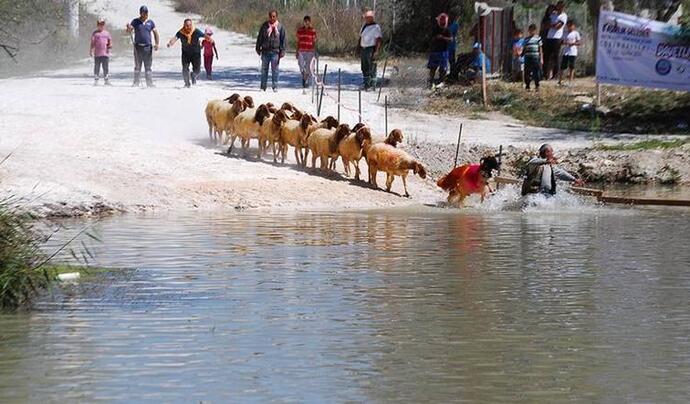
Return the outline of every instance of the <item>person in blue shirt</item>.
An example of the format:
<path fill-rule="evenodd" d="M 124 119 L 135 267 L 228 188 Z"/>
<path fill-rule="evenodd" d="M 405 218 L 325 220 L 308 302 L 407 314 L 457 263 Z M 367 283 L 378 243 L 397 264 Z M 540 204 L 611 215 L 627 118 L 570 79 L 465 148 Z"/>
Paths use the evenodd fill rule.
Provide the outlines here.
<path fill-rule="evenodd" d="M 489 58 L 485 56 L 482 50 L 482 45 L 477 41 L 473 46 L 473 52 L 474 58 L 471 63 L 467 72 L 467 81 L 473 81 L 482 75 L 482 64 L 485 64 L 484 68 L 487 74 L 491 71 L 491 63 Z"/>
<path fill-rule="evenodd" d="M 457 15 L 451 12 L 450 17 L 450 22 L 448 26 L 452 39 L 448 45 L 448 52 L 450 65 L 451 67 L 455 65 L 456 60 L 457 40 L 459 32 L 460 26 L 457 20 Z"/>
<path fill-rule="evenodd" d="M 176 34 L 167 44 L 168 48 L 174 45 L 178 39 L 181 40 L 181 47 L 182 53 L 181 57 L 182 65 L 182 73 L 185 86 L 188 89 L 192 84 L 196 85 L 197 78 L 200 73 L 201 61 L 201 49 L 200 40 L 204 38 L 204 32 L 199 29 L 194 27 L 191 19 L 185 19 L 182 28 Z M 189 67 L 190 63 L 192 66 L 191 76 Z"/>
<path fill-rule="evenodd" d="M 525 41 L 524 39 L 522 30 L 516 29 L 513 36 L 512 49 L 512 69 L 513 77 L 514 81 L 522 82 L 524 79 L 523 73 L 524 71 L 524 56 L 522 56 L 523 49 Z"/>
<path fill-rule="evenodd" d="M 135 63 L 134 70 L 134 81 L 133 86 L 138 87 L 140 82 L 141 68 L 143 63 L 145 70 L 145 76 L 147 87 L 154 87 L 152 77 L 152 62 L 153 50 L 157 51 L 159 47 L 159 35 L 153 20 L 148 19 L 149 9 L 144 5 L 139 8 L 140 16 L 127 24 L 126 29 L 128 33 L 134 32 L 133 44 L 134 46 L 134 59 Z M 152 33 L 156 43 L 152 45 L 151 37 Z"/>

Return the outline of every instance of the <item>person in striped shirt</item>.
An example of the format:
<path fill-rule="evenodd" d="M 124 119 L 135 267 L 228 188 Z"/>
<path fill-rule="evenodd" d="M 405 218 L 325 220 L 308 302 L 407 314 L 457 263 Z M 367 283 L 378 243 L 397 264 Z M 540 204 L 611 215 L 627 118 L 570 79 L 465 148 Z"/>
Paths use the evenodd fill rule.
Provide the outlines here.
<path fill-rule="evenodd" d="M 542 38 L 537 33 L 537 29 L 535 24 L 531 24 L 528 30 L 529 36 L 524 39 L 522 54 L 524 58 L 524 78 L 527 91 L 530 91 L 530 85 L 532 80 L 534 80 L 536 90 L 538 93 L 542 68 L 544 61 Z"/>
<path fill-rule="evenodd" d="M 303 25 L 298 29 L 296 34 L 297 40 L 297 50 L 296 55 L 302 76 L 302 83 L 304 90 L 308 87 L 312 79 L 311 64 L 316 52 L 317 36 L 316 30 L 312 27 L 311 17 L 307 15 L 303 19 Z"/>

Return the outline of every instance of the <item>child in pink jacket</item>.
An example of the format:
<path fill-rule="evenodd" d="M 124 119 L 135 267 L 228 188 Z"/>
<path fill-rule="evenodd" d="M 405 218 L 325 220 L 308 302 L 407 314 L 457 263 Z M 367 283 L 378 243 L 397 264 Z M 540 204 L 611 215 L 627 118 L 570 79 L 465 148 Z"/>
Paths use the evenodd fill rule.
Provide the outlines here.
<path fill-rule="evenodd" d="M 103 75 L 106 87 L 110 85 L 109 78 L 109 64 L 110 50 L 112 47 L 112 39 L 110 33 L 105 30 L 105 21 L 102 17 L 97 20 L 97 29 L 93 33 L 91 39 L 90 52 L 90 56 L 94 58 L 94 85 L 97 85 L 99 81 L 101 66 L 103 69 Z"/>

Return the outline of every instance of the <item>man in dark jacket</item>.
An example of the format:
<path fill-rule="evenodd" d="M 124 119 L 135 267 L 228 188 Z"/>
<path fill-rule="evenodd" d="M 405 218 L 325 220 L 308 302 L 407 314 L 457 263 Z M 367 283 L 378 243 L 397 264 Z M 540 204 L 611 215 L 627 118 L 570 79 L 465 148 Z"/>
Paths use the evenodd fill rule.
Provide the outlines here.
<path fill-rule="evenodd" d="M 256 47 L 256 51 L 261 57 L 262 64 L 261 79 L 261 88 L 264 92 L 267 87 L 268 74 L 269 64 L 270 64 L 272 75 L 272 90 L 277 93 L 277 84 L 279 72 L 279 64 L 280 60 L 285 54 L 285 29 L 278 20 L 278 15 L 276 10 L 271 10 L 267 21 L 262 24 L 257 37 Z"/>
<path fill-rule="evenodd" d="M 181 57 L 182 65 L 182 73 L 185 87 L 189 88 L 191 84 L 196 84 L 197 78 L 200 72 L 201 58 L 201 50 L 200 41 L 204 36 L 204 32 L 199 29 L 194 27 L 191 19 L 185 19 L 182 28 L 178 31 L 174 37 L 169 40 L 167 47 L 169 48 L 175 44 L 179 38 L 181 42 L 182 55 Z M 192 64 L 192 70 L 190 75 L 189 65 Z"/>

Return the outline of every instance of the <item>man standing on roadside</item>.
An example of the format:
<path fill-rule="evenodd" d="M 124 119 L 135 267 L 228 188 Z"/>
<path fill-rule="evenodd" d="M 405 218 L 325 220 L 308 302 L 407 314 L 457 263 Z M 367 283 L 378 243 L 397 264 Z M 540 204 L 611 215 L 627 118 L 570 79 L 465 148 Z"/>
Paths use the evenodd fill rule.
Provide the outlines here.
<path fill-rule="evenodd" d="M 545 58 L 544 65 L 545 75 L 544 79 L 546 80 L 557 77 L 559 72 L 559 63 L 561 43 L 564 36 L 564 28 L 567 23 L 568 18 L 565 12 L 565 3 L 561 0 L 556 4 L 554 12 L 550 16 L 550 26 L 547 34 L 547 38 L 544 45 L 545 49 L 544 50 Z"/>
<path fill-rule="evenodd" d="M 152 69 L 151 71 L 153 51 L 157 51 L 159 47 L 159 35 L 154 22 L 148 19 L 148 8 L 144 5 L 139 8 L 140 17 L 133 20 L 126 27 L 127 32 L 131 34 L 134 30 L 134 37 L 133 41 L 134 49 L 134 61 L 135 61 L 133 86 L 138 87 L 140 83 L 141 68 L 143 63 L 145 70 L 145 76 L 147 87 L 154 87 L 152 77 Z M 156 43 L 152 46 L 151 36 L 152 32 Z"/>
<path fill-rule="evenodd" d="M 448 62 L 448 51 L 449 43 L 453 40 L 448 26 L 448 15 L 442 12 L 436 19 L 436 23 L 432 30 L 429 55 L 427 66 L 429 70 L 429 80 L 428 84 L 429 88 L 433 89 L 437 86 L 442 87 L 447 70 Z M 439 76 L 438 81 L 435 81 L 435 73 L 439 69 Z"/>
<path fill-rule="evenodd" d="M 271 68 L 273 92 L 277 92 L 277 84 L 279 76 L 279 64 L 280 60 L 285 54 L 285 29 L 278 20 L 278 14 L 276 10 L 271 10 L 268 16 L 268 20 L 262 24 L 257 37 L 256 46 L 256 53 L 261 56 L 261 90 L 265 91 L 267 87 L 269 64 Z"/>
<path fill-rule="evenodd" d="M 296 34 L 297 40 L 297 50 L 296 55 L 302 76 L 302 81 L 303 89 L 306 89 L 309 85 L 312 78 L 311 67 L 312 60 L 315 56 L 315 52 L 317 40 L 317 35 L 316 30 L 312 27 L 311 16 L 305 16 L 303 20 L 303 25 L 298 29 Z"/>
<path fill-rule="evenodd" d="M 376 74 L 376 65 L 375 60 L 378 54 L 382 41 L 382 32 L 381 28 L 374 20 L 375 15 L 373 10 L 367 10 L 364 15 L 365 22 L 360 31 L 360 36 L 359 45 L 361 61 L 361 68 L 363 76 L 363 90 L 367 91 L 375 88 Z"/>
<path fill-rule="evenodd" d="M 194 27 L 191 19 L 184 19 L 183 26 L 167 44 L 168 49 L 172 46 L 180 39 L 182 52 L 181 58 L 182 64 L 182 72 L 185 88 L 190 88 L 191 84 L 196 85 L 197 78 L 200 72 L 201 60 L 201 51 L 200 40 L 205 36 L 204 32 L 199 29 Z M 191 80 L 190 84 L 190 74 L 189 65 L 192 64 Z"/>

